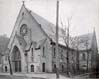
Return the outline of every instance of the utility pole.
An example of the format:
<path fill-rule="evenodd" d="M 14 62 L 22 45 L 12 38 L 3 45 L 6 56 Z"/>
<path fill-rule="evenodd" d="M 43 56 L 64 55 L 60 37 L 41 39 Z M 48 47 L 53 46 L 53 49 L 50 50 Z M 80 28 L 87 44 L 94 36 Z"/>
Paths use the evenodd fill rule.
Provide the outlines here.
<path fill-rule="evenodd" d="M 87 63 L 86 61 L 87 67 L 87 71 L 86 71 L 88 74 L 88 70 L 89 66 L 88 68 L 89 60 L 89 56 L 88 45 L 88 37 L 85 41 L 86 50 L 87 54 Z"/>
<path fill-rule="evenodd" d="M 56 13 L 56 78 L 59 79 L 59 57 L 58 48 L 58 44 L 59 34 L 58 33 L 59 29 L 58 25 L 59 21 L 58 23 L 59 19 L 59 0 L 57 0 Z"/>
<path fill-rule="evenodd" d="M 89 70 L 89 55 L 88 46 L 88 44 L 86 48 L 87 54 L 87 74 Z"/>
<path fill-rule="evenodd" d="M 67 74 L 69 77 L 69 32 L 70 24 L 68 19 L 68 23 L 67 34 Z"/>

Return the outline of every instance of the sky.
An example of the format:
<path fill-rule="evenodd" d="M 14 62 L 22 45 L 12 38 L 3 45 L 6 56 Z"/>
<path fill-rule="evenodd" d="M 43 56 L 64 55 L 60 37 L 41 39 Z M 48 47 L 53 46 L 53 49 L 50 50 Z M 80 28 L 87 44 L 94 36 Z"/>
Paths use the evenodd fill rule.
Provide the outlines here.
<path fill-rule="evenodd" d="M 63 25 L 67 25 L 67 18 L 73 17 L 72 18 L 70 21 L 71 26 L 70 27 L 70 34 L 76 36 L 76 35 L 80 35 L 88 33 L 93 32 L 94 27 L 96 32 L 97 37 L 97 41 L 99 45 L 99 0 L 58 0 L 60 1 L 59 6 L 59 23 L 61 24 L 62 21 Z M 7 34 L 8 37 L 10 37 L 12 31 L 17 17 L 19 12 L 22 5 L 22 1 L 24 0 L 0 0 L 0 35 L 5 34 Z M 25 0 L 25 6 L 30 9 L 34 12 L 43 17 L 49 21 L 55 24 L 56 22 L 56 0 Z"/>

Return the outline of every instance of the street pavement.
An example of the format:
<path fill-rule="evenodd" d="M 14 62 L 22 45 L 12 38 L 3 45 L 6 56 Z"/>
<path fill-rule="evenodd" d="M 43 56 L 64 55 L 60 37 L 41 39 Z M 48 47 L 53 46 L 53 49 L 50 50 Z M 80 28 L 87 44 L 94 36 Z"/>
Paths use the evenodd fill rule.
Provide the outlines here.
<path fill-rule="evenodd" d="M 9 73 L 0 73 L 0 79 L 56 79 L 56 74 L 48 73 L 30 73 L 28 74 L 24 73 L 26 74 L 18 73 L 14 73 L 12 77 Z M 66 77 L 62 75 L 61 74 L 59 79 L 72 79 L 67 77 Z"/>
<path fill-rule="evenodd" d="M 24 77 L 20 77 L 16 76 L 17 77 L 13 76 L 14 77 L 7 75 L 0 75 L 0 79 L 26 79 Z"/>
<path fill-rule="evenodd" d="M 20 73 L 16 73 L 11 76 L 9 73 L 0 73 L 0 79 L 56 79 L 56 74 L 48 73 L 38 73 L 40 74 L 37 73 L 33 74 L 35 73 L 24 74 Z M 66 77 L 67 76 L 60 75 L 60 78 L 58 79 L 99 79 L 99 78 L 87 78 L 87 75 L 82 75 L 81 77 L 81 75 L 70 78 Z"/>
<path fill-rule="evenodd" d="M 86 74 L 84 74 L 73 77 L 73 79 L 99 79 L 99 78 L 89 78 L 88 74 L 90 74 L 88 73 Z"/>
<path fill-rule="evenodd" d="M 0 75 L 0 79 L 44 79 L 44 78 L 32 77 L 19 76 L 15 76 L 5 75 L 7 76 L 3 75 Z"/>

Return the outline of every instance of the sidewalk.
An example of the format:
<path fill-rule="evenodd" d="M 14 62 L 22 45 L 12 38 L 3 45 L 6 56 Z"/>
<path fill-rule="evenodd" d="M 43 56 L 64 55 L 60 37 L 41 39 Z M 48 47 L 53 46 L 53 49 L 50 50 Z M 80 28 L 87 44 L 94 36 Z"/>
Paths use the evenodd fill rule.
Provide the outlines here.
<path fill-rule="evenodd" d="M 32 77 L 40 78 L 49 79 L 56 79 L 56 74 L 52 73 L 28 73 L 30 74 L 24 73 L 14 73 L 13 76 L 21 76 L 22 78 L 22 76 L 26 79 L 32 79 Z M 73 78 L 69 78 L 62 75 L 61 74 L 59 79 L 71 79 Z M 0 75 L 11 75 L 8 73 L 0 73 Z"/>

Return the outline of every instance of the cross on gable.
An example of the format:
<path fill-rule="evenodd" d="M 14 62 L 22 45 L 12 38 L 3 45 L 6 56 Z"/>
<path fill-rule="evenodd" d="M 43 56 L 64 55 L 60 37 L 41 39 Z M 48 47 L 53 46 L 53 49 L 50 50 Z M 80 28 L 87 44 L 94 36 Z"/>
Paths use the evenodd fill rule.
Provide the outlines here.
<path fill-rule="evenodd" d="M 25 0 L 22 1 L 22 2 L 24 6 Z"/>

